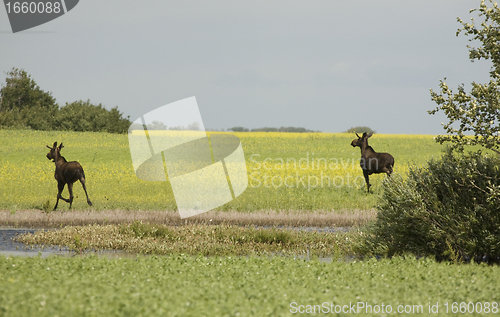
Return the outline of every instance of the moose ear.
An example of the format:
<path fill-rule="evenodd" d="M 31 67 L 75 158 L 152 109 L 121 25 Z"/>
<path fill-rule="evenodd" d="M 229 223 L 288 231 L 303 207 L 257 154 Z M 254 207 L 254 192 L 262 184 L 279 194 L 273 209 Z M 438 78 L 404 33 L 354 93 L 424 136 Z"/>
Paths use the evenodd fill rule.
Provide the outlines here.
<path fill-rule="evenodd" d="M 60 143 L 59 148 L 60 150 L 64 147 L 62 141 L 61 144 Z"/>
<path fill-rule="evenodd" d="M 57 142 L 55 142 L 54 141 L 53 148 L 57 147 Z"/>
<path fill-rule="evenodd" d="M 368 138 L 370 138 L 373 134 L 373 132 L 372 132 L 368 134 L 367 137 Z"/>

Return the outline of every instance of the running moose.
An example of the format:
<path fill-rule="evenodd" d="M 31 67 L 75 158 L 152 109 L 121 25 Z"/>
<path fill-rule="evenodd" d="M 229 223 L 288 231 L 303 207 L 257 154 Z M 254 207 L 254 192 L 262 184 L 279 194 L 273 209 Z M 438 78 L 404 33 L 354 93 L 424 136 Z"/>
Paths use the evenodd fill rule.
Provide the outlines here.
<path fill-rule="evenodd" d="M 53 210 L 56 210 L 60 198 L 61 199 L 70 204 L 69 208 L 71 209 L 72 203 L 74 198 L 72 188 L 73 190 L 73 183 L 79 180 L 81 183 L 85 192 L 87 198 L 87 202 L 89 206 L 93 206 L 88 196 L 85 183 L 85 178 L 84 171 L 82 167 L 79 163 L 75 161 L 69 162 L 62 156 L 60 154 L 61 149 L 64 147 L 62 143 L 57 148 L 57 142 L 54 142 L 53 147 L 47 146 L 51 151 L 47 154 L 47 159 L 55 161 L 55 178 L 58 183 L 58 191 L 57 198 L 55 206 Z M 68 184 L 69 198 L 70 199 L 66 199 L 61 196 L 61 194 L 66 184 Z"/>
<path fill-rule="evenodd" d="M 360 163 L 367 186 L 367 191 L 370 191 L 369 175 L 376 173 L 386 173 L 390 177 L 391 173 L 393 172 L 394 160 L 393 156 L 388 153 L 378 153 L 374 151 L 372 147 L 368 145 L 368 139 L 374 134 L 372 133 L 367 134 L 366 132 L 360 137 L 356 132 L 357 139 L 353 140 L 350 144 L 354 147 L 359 146 L 361 150 L 361 158 Z"/>

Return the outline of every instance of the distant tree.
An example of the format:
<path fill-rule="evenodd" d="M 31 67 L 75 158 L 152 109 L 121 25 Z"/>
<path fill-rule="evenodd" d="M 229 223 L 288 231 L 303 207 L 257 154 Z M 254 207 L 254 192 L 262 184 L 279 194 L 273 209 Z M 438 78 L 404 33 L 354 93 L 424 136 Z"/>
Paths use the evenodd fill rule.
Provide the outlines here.
<path fill-rule="evenodd" d="M 166 130 L 167 128 L 167 126 L 162 122 L 154 120 L 152 123 L 148 124 L 147 127 L 148 130 Z M 142 129 L 142 124 L 141 127 Z"/>
<path fill-rule="evenodd" d="M 99 132 L 122 133 L 127 131 L 131 123 L 127 118 L 123 118 L 117 107 L 113 108 L 109 111 L 100 104 L 96 105 L 91 104 L 89 100 L 85 102 L 80 100 L 66 105 L 60 109 L 56 117 L 56 127 L 60 130 L 85 131 Z"/>
<path fill-rule="evenodd" d="M 225 131 L 224 128 L 219 128 L 221 129 L 215 128 L 205 128 L 205 131 L 220 132 L 218 131 L 223 132 Z"/>
<path fill-rule="evenodd" d="M 281 127 L 277 130 L 280 132 L 288 132 L 305 133 L 312 132 L 316 132 L 318 131 L 309 130 L 302 127 Z"/>
<path fill-rule="evenodd" d="M 168 130 L 183 130 L 198 131 L 202 128 L 201 127 L 200 123 L 195 121 L 196 122 L 189 123 L 187 127 L 185 126 L 177 126 L 169 127 Z M 148 126 L 149 128 L 149 125 Z"/>
<path fill-rule="evenodd" d="M 255 132 L 278 132 L 278 128 L 268 127 L 262 127 L 264 128 L 259 128 L 253 129 L 250 131 Z"/>
<path fill-rule="evenodd" d="M 249 129 L 242 127 L 231 127 L 233 128 L 229 128 L 228 131 L 239 132 L 249 132 Z"/>
<path fill-rule="evenodd" d="M 0 126 L 27 127 L 38 130 L 49 130 L 53 129 L 55 114 L 59 108 L 50 92 L 46 92 L 41 89 L 26 71 L 14 68 L 6 73 L 9 77 L 6 78 L 6 82 L 0 90 Z"/>
<path fill-rule="evenodd" d="M 366 132 L 367 133 L 375 133 L 376 131 L 371 129 L 371 128 L 364 126 L 359 126 L 355 127 L 352 127 L 343 133 L 362 133 Z"/>
<path fill-rule="evenodd" d="M 129 127 L 128 129 L 129 131 L 138 130 L 144 130 L 144 126 L 142 124 L 132 123 Z"/>
<path fill-rule="evenodd" d="M 201 129 L 200 124 L 200 123 L 195 121 L 195 122 L 192 123 L 188 125 L 187 130 L 198 131 Z"/>
<path fill-rule="evenodd" d="M 113 133 L 122 133 L 126 132 L 131 123 L 127 118 L 123 118 L 117 107 L 113 108 L 109 111 L 100 104 L 96 106 L 88 102 L 79 101 L 68 104 L 60 109 L 50 92 L 46 92 L 41 89 L 26 71 L 15 68 L 6 73 L 8 76 L 5 83 L 0 90 L 0 128 L 4 127 L 17 128 L 29 128 L 37 130 L 61 130 L 84 131 L 105 131 Z"/>
<path fill-rule="evenodd" d="M 253 132 L 290 132 L 301 133 L 316 132 L 318 131 L 309 130 L 302 127 L 282 127 L 278 128 L 270 127 L 265 127 L 261 128 L 258 128 L 250 130 Z"/>
<path fill-rule="evenodd" d="M 300 127 L 281 127 L 277 130 L 280 132 L 295 132 L 299 133 L 312 132 L 304 128 Z"/>
<path fill-rule="evenodd" d="M 436 141 L 440 143 L 451 142 L 459 151 L 463 151 L 465 145 L 479 145 L 492 150 L 500 154 L 500 58 L 500 10 L 497 4 L 491 1 L 491 8 L 482 0 L 479 9 L 472 9 L 470 13 L 477 11 L 484 20 L 481 24 L 476 25 L 474 19 L 467 23 L 458 18 L 458 22 L 462 24 L 462 28 L 458 29 L 456 36 L 463 32 L 468 36 L 472 36 L 469 41 L 478 40 L 482 45 L 477 48 L 469 46 L 469 58 L 472 62 L 479 59 L 491 60 L 490 77 L 489 83 L 484 84 L 472 83 L 472 89 L 470 93 L 466 92 L 463 84 L 458 87 L 458 93 L 453 93 L 444 80 L 440 80 L 440 92 L 435 92 L 431 89 L 431 99 L 439 106 L 428 113 L 433 114 L 443 110 L 449 121 L 442 126 L 448 134 L 436 136 Z M 474 136 L 470 137 L 465 134 L 472 132 Z"/>

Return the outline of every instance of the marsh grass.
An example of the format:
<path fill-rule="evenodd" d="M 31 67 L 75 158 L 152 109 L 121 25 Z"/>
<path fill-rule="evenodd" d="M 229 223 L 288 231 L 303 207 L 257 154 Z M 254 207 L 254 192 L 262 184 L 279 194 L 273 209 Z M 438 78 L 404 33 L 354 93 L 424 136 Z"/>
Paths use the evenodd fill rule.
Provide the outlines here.
<path fill-rule="evenodd" d="M 376 218 L 376 211 L 373 209 L 364 211 L 360 210 L 348 211 L 264 211 L 248 213 L 233 211 L 225 212 L 211 211 L 192 217 L 181 219 L 177 212 L 153 211 L 106 210 L 102 211 L 58 211 L 46 213 L 39 210 L 21 210 L 14 212 L 7 210 L 0 211 L 0 226 L 9 226 L 21 228 L 61 228 L 67 226 L 77 226 L 93 224 L 116 224 L 131 223 L 137 220 L 149 223 L 170 225 L 211 224 L 215 225 L 220 224 L 248 226 L 248 225 L 261 226 L 311 227 L 350 227 L 363 225 Z"/>
<path fill-rule="evenodd" d="M 89 250 L 122 250 L 127 252 L 143 254 L 185 254 L 211 256 L 243 255 L 274 255 L 320 257 L 332 257 L 349 255 L 353 253 L 352 245 L 363 236 L 363 232 L 359 230 L 338 233 L 270 228 L 246 227 L 227 225 L 194 225 L 176 226 L 154 225 L 137 221 L 129 224 L 109 225 L 69 226 L 60 230 L 46 231 L 38 231 L 32 234 L 19 235 L 16 240 L 30 245 L 57 246 L 65 246 L 78 251 Z"/>

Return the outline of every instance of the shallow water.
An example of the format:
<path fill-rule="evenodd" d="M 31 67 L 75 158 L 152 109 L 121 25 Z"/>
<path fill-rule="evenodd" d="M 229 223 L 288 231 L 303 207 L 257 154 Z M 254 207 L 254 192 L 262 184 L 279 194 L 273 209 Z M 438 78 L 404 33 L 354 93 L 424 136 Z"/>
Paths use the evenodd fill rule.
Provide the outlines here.
<path fill-rule="evenodd" d="M 0 255 L 9 256 L 38 256 L 45 257 L 54 255 L 67 257 L 80 255 L 80 253 L 73 251 L 66 247 L 52 246 L 37 246 L 27 245 L 23 243 L 14 241 L 15 236 L 28 233 L 33 233 L 42 229 L 24 229 L 0 228 Z M 135 254 L 128 253 L 121 251 L 86 251 L 84 255 L 94 254 L 104 256 L 111 258 L 125 258 L 136 257 Z"/>
<path fill-rule="evenodd" d="M 40 255 L 44 257 L 51 255 L 61 255 L 66 256 L 70 255 L 69 249 L 62 247 L 48 247 L 34 246 L 28 245 L 18 242 L 13 241 L 14 237 L 18 235 L 28 233 L 33 233 L 39 230 L 34 229 L 22 229 L 0 228 L 0 254 L 7 256 L 35 256 Z"/>

